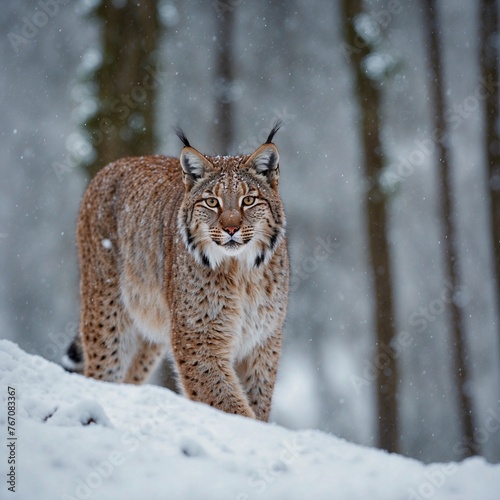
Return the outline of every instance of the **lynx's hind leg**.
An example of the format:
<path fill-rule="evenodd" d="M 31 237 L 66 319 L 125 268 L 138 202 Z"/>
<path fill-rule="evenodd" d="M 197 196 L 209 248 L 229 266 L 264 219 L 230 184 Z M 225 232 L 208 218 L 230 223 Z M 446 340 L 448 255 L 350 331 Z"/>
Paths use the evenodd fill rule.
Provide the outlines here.
<path fill-rule="evenodd" d="M 281 346 L 281 332 L 276 332 L 263 343 L 259 345 L 246 357 L 237 365 L 237 373 L 248 398 L 249 404 L 254 411 L 257 419 L 268 422 L 272 397 L 274 388 Z"/>
<path fill-rule="evenodd" d="M 114 237 L 116 230 L 114 222 L 106 213 L 106 200 L 101 201 L 100 211 L 96 211 L 95 194 L 91 185 L 83 200 L 77 228 L 80 268 L 80 286 L 81 306 L 80 329 L 85 361 L 85 376 L 120 383 L 123 379 L 135 349 L 134 337 L 129 334 L 133 325 L 130 317 L 125 308 L 121 297 L 116 249 L 117 243 Z"/>
<path fill-rule="evenodd" d="M 160 361 L 167 346 L 157 343 L 153 343 L 139 335 L 138 338 L 138 348 L 125 377 L 123 382 L 135 384 L 140 384 L 145 381 Z"/>
<path fill-rule="evenodd" d="M 132 321 L 123 307 L 117 287 L 111 278 L 104 283 L 94 283 L 82 297 L 81 330 L 85 356 L 85 376 L 107 381 L 118 382 L 122 381 L 131 358 L 135 354 L 136 344 L 130 334 Z"/>

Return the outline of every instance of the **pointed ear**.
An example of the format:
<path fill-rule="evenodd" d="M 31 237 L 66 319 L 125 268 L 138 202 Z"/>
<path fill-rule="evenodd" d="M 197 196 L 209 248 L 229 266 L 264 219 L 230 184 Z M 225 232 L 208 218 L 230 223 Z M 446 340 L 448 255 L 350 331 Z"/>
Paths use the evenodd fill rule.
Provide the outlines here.
<path fill-rule="evenodd" d="M 180 161 L 184 176 L 184 180 L 187 190 L 190 190 L 196 182 L 205 176 L 208 172 L 213 170 L 213 166 L 208 159 L 192 147 L 184 147 L 180 156 Z"/>
<path fill-rule="evenodd" d="M 256 150 L 251 156 L 245 165 L 250 169 L 253 170 L 258 174 L 265 176 L 273 189 L 277 189 L 279 174 L 279 154 L 275 145 L 271 143 L 265 143 Z"/>

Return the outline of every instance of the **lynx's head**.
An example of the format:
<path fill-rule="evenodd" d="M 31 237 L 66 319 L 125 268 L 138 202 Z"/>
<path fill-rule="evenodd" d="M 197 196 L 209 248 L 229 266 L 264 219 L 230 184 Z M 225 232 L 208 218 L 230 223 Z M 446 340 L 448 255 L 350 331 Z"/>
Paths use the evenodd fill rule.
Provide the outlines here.
<path fill-rule="evenodd" d="M 183 133 L 179 131 L 178 135 L 184 144 L 180 157 L 186 190 L 184 199 L 178 217 L 179 230 L 189 251 L 199 263 L 215 269 L 226 259 L 235 257 L 245 262 L 251 267 L 257 267 L 269 261 L 275 250 L 282 240 L 285 232 L 285 217 L 282 204 L 278 194 L 279 162 L 278 150 L 272 142 L 273 137 L 280 127 L 279 123 L 274 126 L 265 143 L 251 155 L 241 156 L 208 157 L 203 155 L 191 146 Z"/>

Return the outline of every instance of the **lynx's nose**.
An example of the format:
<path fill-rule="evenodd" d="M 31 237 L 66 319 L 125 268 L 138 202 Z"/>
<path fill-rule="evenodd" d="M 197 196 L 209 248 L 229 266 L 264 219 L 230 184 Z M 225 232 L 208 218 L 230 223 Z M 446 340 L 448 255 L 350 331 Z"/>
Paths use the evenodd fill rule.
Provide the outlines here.
<path fill-rule="evenodd" d="M 239 227 L 234 226 L 231 226 L 227 227 L 223 227 L 223 230 L 228 233 L 228 234 L 232 236 L 233 235 L 238 231 Z"/>
<path fill-rule="evenodd" d="M 241 215 L 239 211 L 240 210 L 232 209 L 223 212 L 220 217 L 219 221 L 223 229 L 227 233 L 232 236 L 239 230 L 241 223 Z"/>

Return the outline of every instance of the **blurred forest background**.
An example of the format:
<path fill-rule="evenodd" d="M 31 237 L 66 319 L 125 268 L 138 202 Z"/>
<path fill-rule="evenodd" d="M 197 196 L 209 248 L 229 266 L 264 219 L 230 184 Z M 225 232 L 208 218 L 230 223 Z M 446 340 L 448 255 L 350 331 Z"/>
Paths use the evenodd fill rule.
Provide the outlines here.
<path fill-rule="evenodd" d="M 494 462 L 500 461 L 500 234 L 500 153 L 498 107 L 498 6 L 496 1 L 370 0 L 305 1 L 196 0 L 43 0 L 36 2 L 5 0 L 2 4 L 0 52 L 1 135 L 0 226 L 0 333 L 28 351 L 58 362 L 78 328 L 79 309 L 75 225 L 79 201 L 90 176 L 109 161 L 121 156 L 157 153 L 177 156 L 182 148 L 172 129 L 180 124 L 195 147 L 206 154 L 249 153 L 261 144 L 277 118 L 285 123 L 275 140 L 281 155 L 281 193 L 287 211 L 292 269 L 291 293 L 285 341 L 271 419 L 290 428 L 318 428 L 361 444 L 381 447 L 426 461 L 452 461 L 477 453 Z"/>

